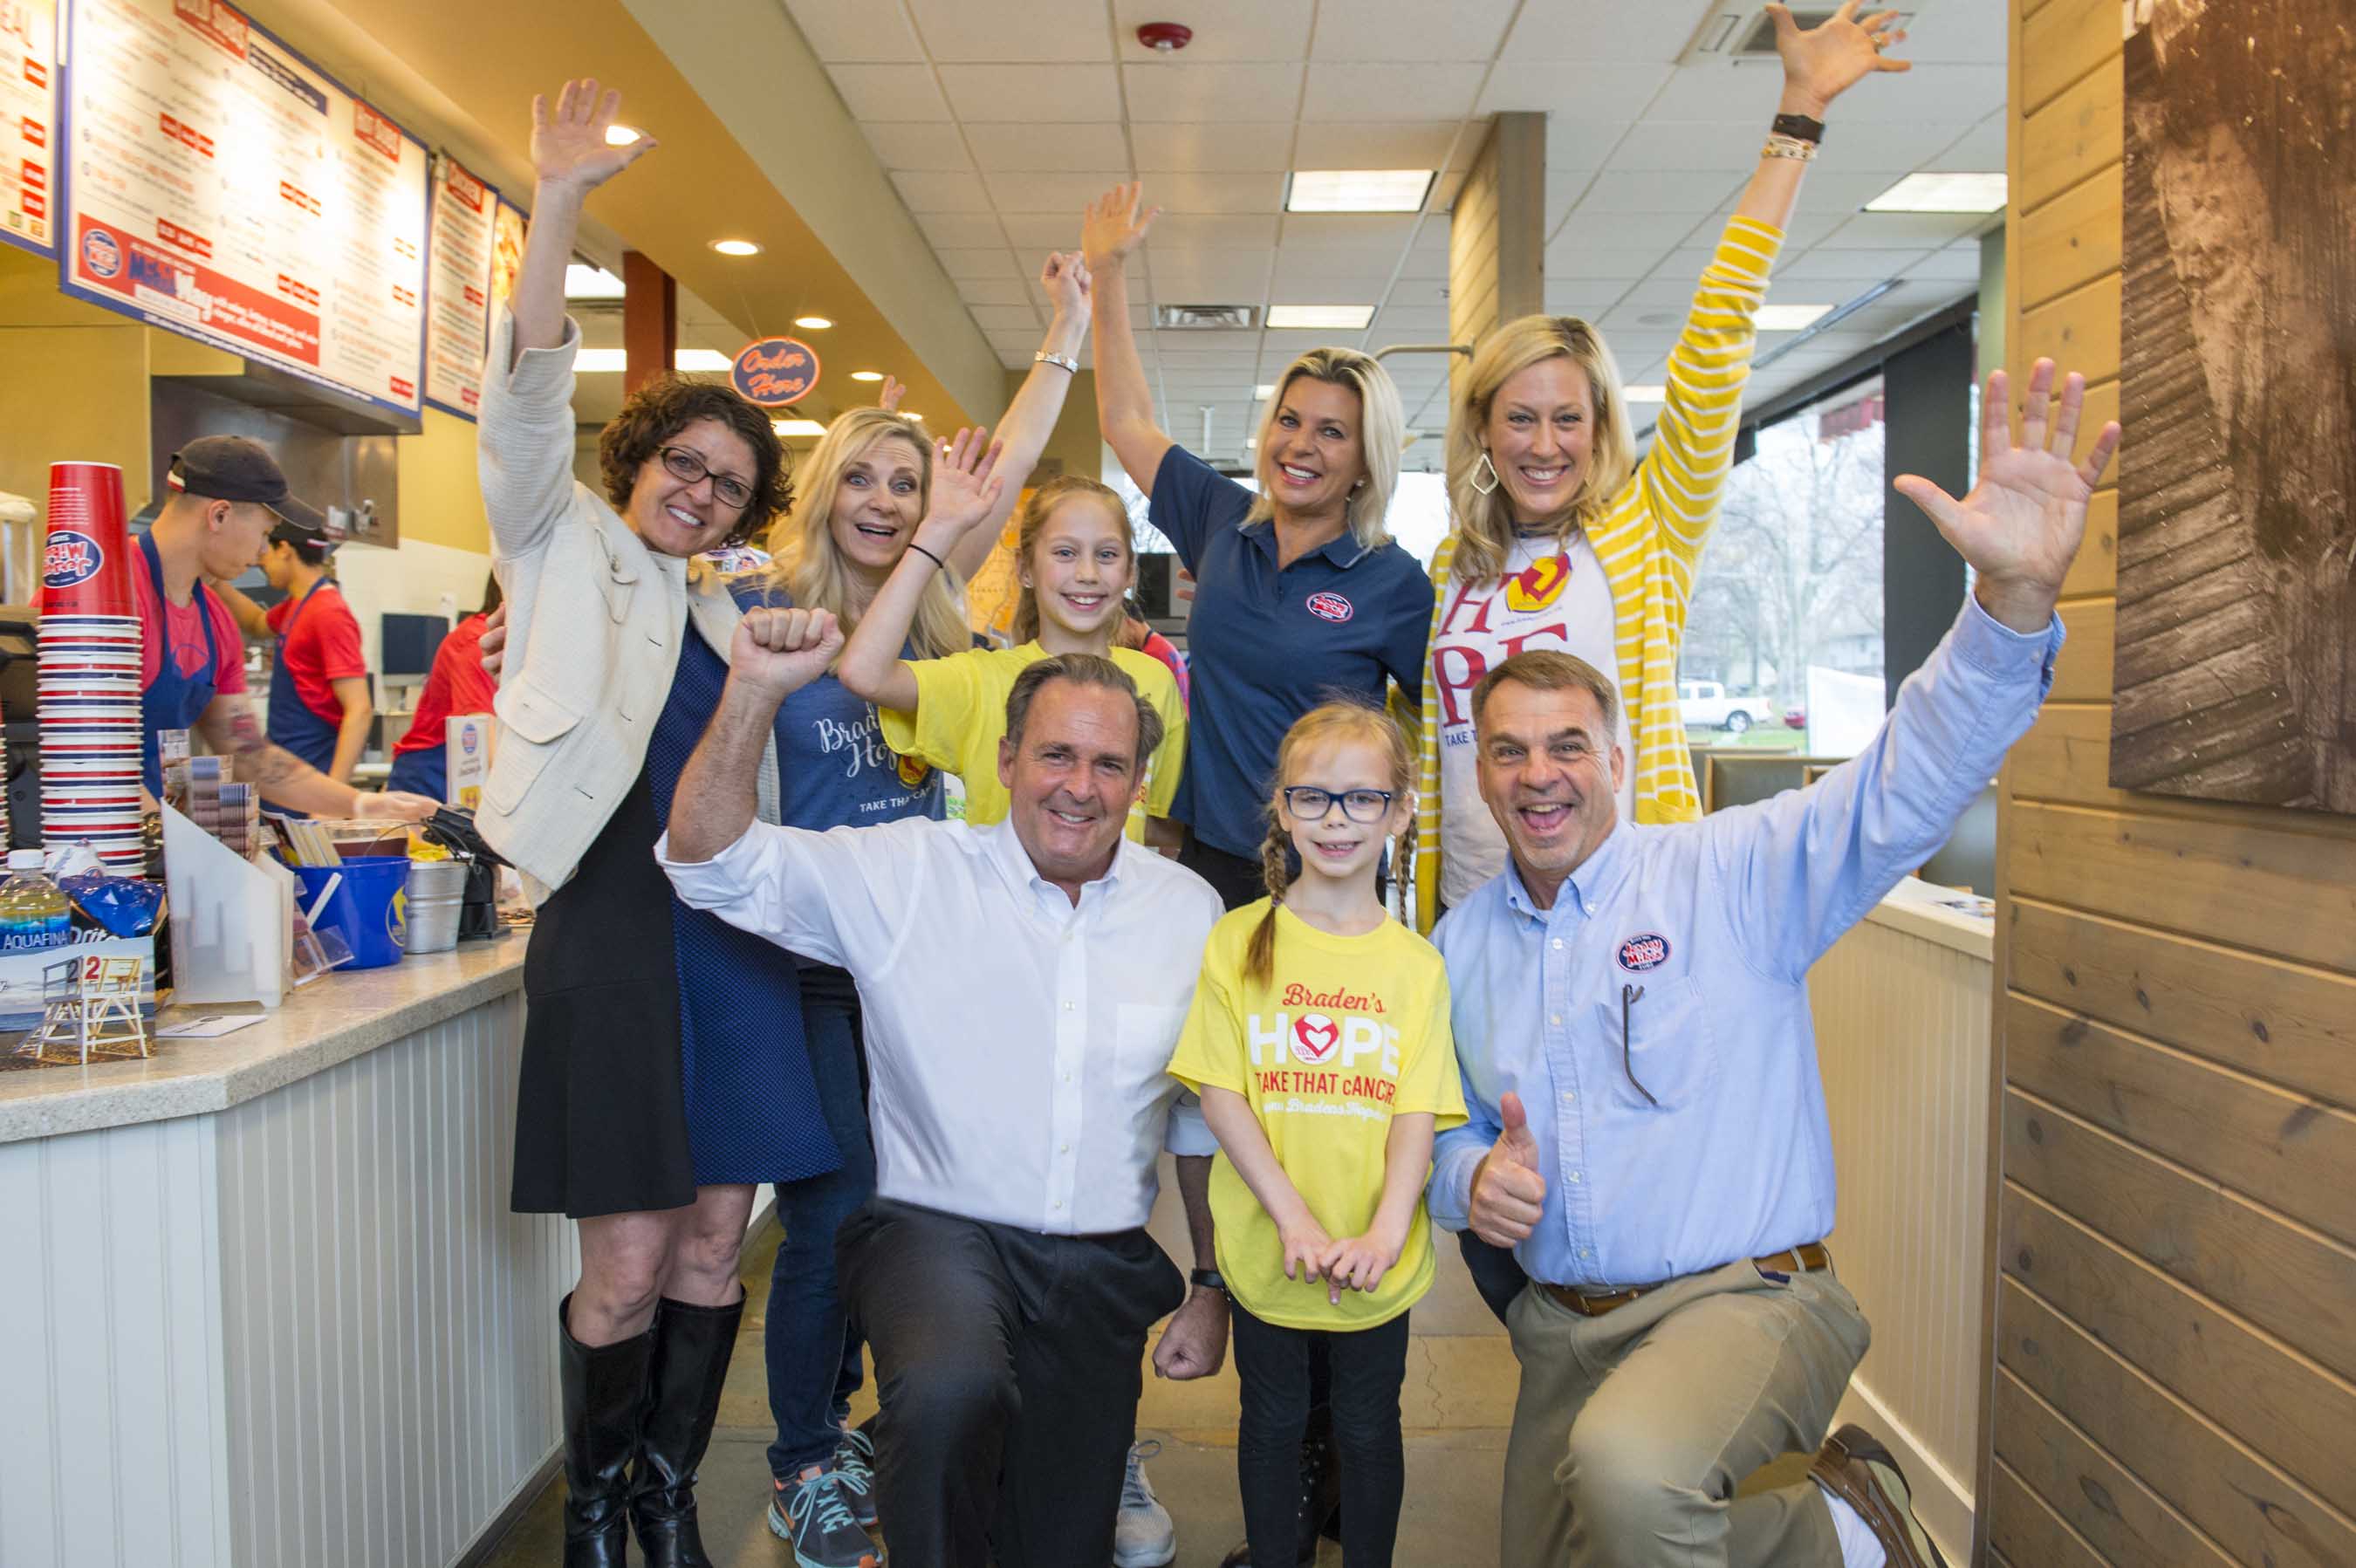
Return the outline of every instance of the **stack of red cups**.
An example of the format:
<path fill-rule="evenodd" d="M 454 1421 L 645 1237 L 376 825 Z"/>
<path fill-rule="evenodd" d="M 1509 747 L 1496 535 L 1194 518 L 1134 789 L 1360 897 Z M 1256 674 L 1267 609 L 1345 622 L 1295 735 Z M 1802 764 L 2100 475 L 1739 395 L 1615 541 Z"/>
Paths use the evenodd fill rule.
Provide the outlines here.
<path fill-rule="evenodd" d="M 69 462 L 52 466 L 37 640 L 43 842 L 53 849 L 87 842 L 109 865 L 136 875 L 145 861 L 141 828 L 142 722 L 142 628 L 136 607 L 121 469 L 109 464 Z"/>

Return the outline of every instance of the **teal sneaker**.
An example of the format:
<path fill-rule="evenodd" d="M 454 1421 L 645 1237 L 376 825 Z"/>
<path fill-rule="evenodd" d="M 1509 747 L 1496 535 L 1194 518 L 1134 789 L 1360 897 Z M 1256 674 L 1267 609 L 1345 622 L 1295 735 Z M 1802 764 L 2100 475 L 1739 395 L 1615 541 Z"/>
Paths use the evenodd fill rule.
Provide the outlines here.
<path fill-rule="evenodd" d="M 870 1431 L 871 1423 L 846 1430 L 831 1458 L 831 1466 L 843 1475 L 854 1517 L 862 1526 L 873 1530 L 878 1523 L 873 1461 L 876 1453 Z"/>
<path fill-rule="evenodd" d="M 842 1473 L 830 1466 L 792 1483 L 776 1480 L 766 1519 L 771 1532 L 792 1547 L 797 1568 L 883 1568 L 884 1555 L 858 1523 L 851 1504 L 851 1490 Z"/>

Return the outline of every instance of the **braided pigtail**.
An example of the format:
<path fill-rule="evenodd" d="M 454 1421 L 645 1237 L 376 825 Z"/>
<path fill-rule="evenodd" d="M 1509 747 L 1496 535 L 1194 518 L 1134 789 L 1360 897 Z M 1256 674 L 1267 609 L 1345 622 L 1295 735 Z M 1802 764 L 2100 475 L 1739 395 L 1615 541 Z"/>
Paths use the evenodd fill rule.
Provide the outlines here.
<path fill-rule="evenodd" d="M 1272 974 L 1277 911 L 1291 878 L 1290 857 L 1293 843 L 1280 813 L 1272 808 L 1269 811 L 1269 825 L 1261 848 L 1262 875 L 1270 898 L 1269 908 L 1253 932 L 1246 955 L 1245 971 L 1248 979 L 1256 984 L 1265 984 Z"/>

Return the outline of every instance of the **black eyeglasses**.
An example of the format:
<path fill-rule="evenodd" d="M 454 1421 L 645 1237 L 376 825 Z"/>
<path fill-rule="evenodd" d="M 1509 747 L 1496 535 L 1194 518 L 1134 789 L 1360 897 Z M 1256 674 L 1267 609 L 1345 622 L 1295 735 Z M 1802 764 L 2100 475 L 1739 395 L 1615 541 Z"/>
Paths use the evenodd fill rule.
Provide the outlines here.
<path fill-rule="evenodd" d="M 1644 994 L 1644 986 L 1622 983 L 1622 989 L 1623 1058 L 1623 1070 L 1629 1081 L 1648 1102 L 1656 1107 L 1660 1104 L 1656 1097 L 1638 1079 L 1633 1069 L 1633 1045 L 1632 1015 L 1634 1003 L 1642 1000 Z"/>
<path fill-rule="evenodd" d="M 691 485 L 707 478 L 711 479 L 713 495 L 719 501 L 740 510 L 749 504 L 754 496 L 754 489 L 743 480 L 711 469 L 701 455 L 690 449 L 678 446 L 664 446 L 659 453 L 667 469 L 674 476 Z"/>
<path fill-rule="evenodd" d="M 1379 822 L 1389 809 L 1396 795 L 1393 791 L 1365 789 L 1337 792 L 1316 787 L 1291 786 L 1281 791 L 1289 813 L 1303 822 L 1321 822 L 1329 815 L 1334 801 L 1340 801 L 1346 819 L 1363 824 Z"/>

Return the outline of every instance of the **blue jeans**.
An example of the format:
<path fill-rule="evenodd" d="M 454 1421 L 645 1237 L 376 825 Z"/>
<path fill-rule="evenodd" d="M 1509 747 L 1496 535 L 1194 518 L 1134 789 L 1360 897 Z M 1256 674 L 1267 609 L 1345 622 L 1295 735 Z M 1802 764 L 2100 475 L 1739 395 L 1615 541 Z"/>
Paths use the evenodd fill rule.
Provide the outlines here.
<path fill-rule="evenodd" d="M 775 1187 L 784 1238 L 775 1259 L 765 1336 L 769 1404 L 777 1434 L 767 1453 L 774 1477 L 790 1481 L 806 1466 L 825 1463 L 839 1443 L 851 1396 L 862 1384 L 862 1338 L 848 1324 L 834 1264 L 837 1228 L 874 1191 L 875 1167 L 865 1102 L 865 1069 L 857 993 L 848 974 L 837 968 L 808 965 L 800 973 L 806 1039 L 826 1125 L 844 1160 L 838 1171 Z"/>

